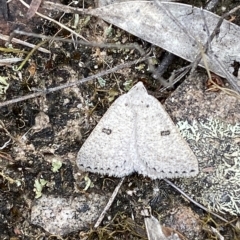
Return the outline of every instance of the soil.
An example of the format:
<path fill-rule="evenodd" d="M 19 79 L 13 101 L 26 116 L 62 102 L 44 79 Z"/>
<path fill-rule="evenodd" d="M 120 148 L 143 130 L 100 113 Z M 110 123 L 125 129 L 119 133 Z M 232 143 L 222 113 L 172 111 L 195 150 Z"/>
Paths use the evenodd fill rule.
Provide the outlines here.
<path fill-rule="evenodd" d="M 211 219 L 208 214 L 189 202 L 163 181 L 156 181 L 134 174 L 126 178 L 115 200 L 98 229 L 93 229 L 94 222 L 87 227 L 61 237 L 52 235 L 41 227 L 31 223 L 31 208 L 35 204 L 37 194 L 58 196 L 67 198 L 82 194 L 86 184 L 84 173 L 79 173 L 75 162 L 78 151 L 96 124 L 117 96 L 121 95 L 138 81 L 143 81 L 148 89 L 155 92 L 161 87 L 160 83 L 154 79 L 148 69 L 147 63 L 143 62 L 82 84 L 5 106 L 0 108 L 0 239 L 147 239 L 143 218 L 140 213 L 145 206 L 151 206 L 153 215 L 158 216 L 162 223 L 179 230 L 184 235 L 190 239 L 214 239 L 214 234 L 209 232 L 209 225 L 222 230 L 221 234 L 227 239 L 237 239 L 234 230 L 220 221 Z M 127 49 L 101 48 L 88 47 L 75 43 L 72 37 L 73 42 L 69 43 L 58 41 L 47 41 L 41 47 L 50 50 L 50 55 L 37 50 L 32 54 L 25 65 L 18 71 L 8 65 L 0 66 L 0 77 L 7 77 L 8 88 L 0 96 L 0 102 L 17 98 L 84 78 L 115 66 L 124 62 L 138 59 L 139 55 L 136 51 Z M 27 9 L 18 1 L 11 1 L 8 5 L 8 15 L 4 9 L 0 8 L 0 34 L 9 35 L 15 28 L 29 32 L 71 39 L 70 33 L 53 23 L 35 15 L 31 20 L 26 18 Z M 157 66 L 164 54 L 164 50 L 153 46 L 97 18 L 82 15 L 76 31 L 89 41 L 114 43 L 118 44 L 139 43 L 146 52 L 154 51 Z M 96 193 L 107 196 L 111 195 L 120 179 L 93 174 L 89 174 L 92 185 L 84 194 Z M 71 27 L 74 19 L 72 14 L 64 14 L 40 8 L 40 12 Z M 26 58 L 29 48 L 20 44 L 12 43 L 13 49 L 20 49 L 18 53 L 1 52 L 4 58 L 21 57 Z M 176 57 L 164 76 L 167 77 L 172 70 L 188 64 Z M 19 35 L 15 37 L 33 44 L 39 44 L 42 40 L 38 38 Z M 55 157 L 63 164 L 55 173 L 52 168 Z M 159 100 L 163 102 L 173 89 L 157 95 Z M 37 189 L 36 185 L 43 178 L 47 183 L 41 190 Z M 84 4 L 85 8 L 94 7 L 95 2 L 88 0 Z M 225 3 L 227 9 L 231 9 L 235 5 Z M 75 6 L 82 8 L 83 2 L 81 1 Z M 221 14 L 221 2 L 217 10 Z M 1 47 L 5 46 L 5 41 L 1 41 Z M 186 227 L 180 227 L 183 221 Z M 67 5 L 68 1 L 60 2 Z M 14 64 L 16 68 L 21 64 Z M 193 2 L 196 7 L 200 5 Z"/>

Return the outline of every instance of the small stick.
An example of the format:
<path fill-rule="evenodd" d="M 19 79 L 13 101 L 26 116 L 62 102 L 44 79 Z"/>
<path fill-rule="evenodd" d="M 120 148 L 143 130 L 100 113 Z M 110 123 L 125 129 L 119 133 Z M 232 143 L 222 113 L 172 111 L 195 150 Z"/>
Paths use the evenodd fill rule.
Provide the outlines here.
<path fill-rule="evenodd" d="M 87 13 L 85 14 L 90 14 L 90 13 L 87 9 L 83 9 L 75 7 L 68 6 L 58 3 L 48 1 L 44 1 L 42 4 L 42 7 L 46 9 L 55 10 L 56 12 L 56 9 L 63 12 L 68 13 L 78 14 L 82 14 Z"/>
<path fill-rule="evenodd" d="M 11 41 L 15 43 L 19 44 L 32 48 L 33 48 L 37 45 L 32 44 L 16 38 L 12 38 Z M 7 41 L 7 44 L 9 44 L 8 39 L 9 41 L 10 36 L 6 35 L 0 33 L 0 39 L 5 40 L 3 41 Z M 48 50 L 44 48 L 40 47 L 39 49 L 38 47 L 38 50 L 44 53 L 46 53 L 50 54 L 51 52 Z M 14 51 L 14 49 L 11 49 L 11 51 Z"/>
<path fill-rule="evenodd" d="M 109 200 L 107 204 L 102 212 L 94 226 L 94 228 L 98 228 L 102 221 L 106 213 L 111 206 L 113 202 L 114 201 L 117 194 L 119 190 L 122 185 L 125 178 L 126 177 L 123 177 L 116 187 Z"/>
<path fill-rule="evenodd" d="M 16 63 L 23 60 L 21 59 L 23 58 L 2 58 L 4 59 L 0 59 L 0 66 L 2 66 L 7 65 L 5 66 L 10 66 L 10 64 Z"/>
<path fill-rule="evenodd" d="M 141 56 L 143 56 L 145 55 L 145 51 L 137 44 L 136 43 L 124 44 L 107 43 L 88 42 L 80 40 L 75 40 L 74 42 L 86 46 L 92 47 L 107 48 L 126 49 L 135 49 L 139 52 Z M 73 41 L 72 39 L 65 39 L 60 37 L 56 37 L 48 36 L 42 34 L 38 34 L 22 31 L 18 30 L 14 30 L 13 33 L 27 36 L 30 36 L 47 40 L 51 40 L 60 41 L 64 42 L 73 43 Z"/>

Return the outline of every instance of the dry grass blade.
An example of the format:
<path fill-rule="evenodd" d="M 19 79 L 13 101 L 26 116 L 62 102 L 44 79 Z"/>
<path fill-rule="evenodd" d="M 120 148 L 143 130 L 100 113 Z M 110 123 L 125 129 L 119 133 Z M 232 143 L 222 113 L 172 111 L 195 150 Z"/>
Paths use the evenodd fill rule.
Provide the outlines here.
<path fill-rule="evenodd" d="M 32 0 L 26 16 L 28 19 L 32 18 L 34 16 L 38 9 L 42 1 L 43 0 Z"/>
<path fill-rule="evenodd" d="M 94 228 L 98 228 L 98 227 L 101 223 L 106 213 L 111 206 L 113 202 L 114 201 L 117 194 L 122 185 L 125 178 L 122 178 L 118 185 L 117 186 L 112 194 L 112 195 L 109 200 L 106 206 L 101 214 L 98 219 L 94 226 Z"/>

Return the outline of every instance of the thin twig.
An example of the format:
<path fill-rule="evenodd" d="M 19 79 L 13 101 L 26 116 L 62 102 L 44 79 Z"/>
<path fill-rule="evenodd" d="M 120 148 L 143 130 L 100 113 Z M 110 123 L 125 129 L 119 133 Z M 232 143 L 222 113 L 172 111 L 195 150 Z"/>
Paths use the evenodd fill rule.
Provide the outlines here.
<path fill-rule="evenodd" d="M 56 12 L 56 9 L 63 12 L 67 13 L 80 14 L 80 13 L 82 14 L 86 13 L 84 14 L 90 14 L 88 10 L 87 9 L 83 9 L 75 7 L 68 6 L 61 4 L 53 2 L 48 1 L 44 1 L 42 4 L 42 7 L 46 9 L 55 10 Z"/>
<path fill-rule="evenodd" d="M 197 206 L 207 212 L 213 215 L 226 223 L 230 224 L 234 229 L 235 227 L 235 226 L 225 219 L 219 215 L 211 211 L 205 207 L 194 200 L 185 193 L 173 183 L 167 179 L 162 179 L 166 182 L 179 192 L 190 201 Z"/>
<path fill-rule="evenodd" d="M 19 44 L 32 48 L 34 48 L 36 45 L 26 42 L 16 38 L 12 38 L 11 41 L 15 43 Z M 0 39 L 1 39 L 7 42 L 9 41 L 9 37 L 11 36 L 5 35 L 0 33 Z M 46 53 L 50 54 L 51 52 L 48 50 L 44 48 L 40 47 L 39 49 L 38 47 L 38 50 L 44 53 Z M 10 49 L 12 50 L 8 50 L 14 52 L 14 49 Z"/>
<path fill-rule="evenodd" d="M 125 178 L 126 177 L 123 177 L 116 187 L 109 200 L 107 204 L 102 212 L 94 226 L 94 228 L 98 228 L 98 227 L 101 223 L 106 213 L 111 206 L 113 202 L 114 201 L 116 196 L 119 191 L 119 190 L 122 185 Z"/>
<path fill-rule="evenodd" d="M 76 85 L 81 84 L 88 81 L 92 80 L 117 71 L 121 69 L 129 67 L 134 64 L 138 64 L 140 62 L 145 61 L 151 57 L 148 56 L 146 57 L 144 57 L 138 60 L 133 61 L 118 65 L 116 67 L 106 70 L 103 71 L 96 74 L 80 80 L 78 80 L 74 82 L 68 83 L 52 88 L 51 88 L 38 92 L 14 99 L 10 100 L 0 103 L 0 107 L 6 106 L 12 104 L 23 101 L 29 99 L 41 96 L 57 91 L 67 88 L 72 87 Z"/>
<path fill-rule="evenodd" d="M 137 44 L 136 43 L 128 44 L 122 44 L 106 43 L 88 42 L 80 40 L 74 40 L 74 42 L 82 45 L 92 47 L 107 48 L 126 49 L 135 49 L 139 52 L 141 56 L 143 56 L 145 55 L 145 51 Z M 43 39 L 59 41 L 71 43 L 73 43 L 73 40 L 71 39 L 64 39 L 66 38 L 48 36 L 41 34 L 30 33 L 28 32 L 17 30 L 12 31 L 16 34 L 24 35 L 26 36 L 30 36 Z"/>
<path fill-rule="evenodd" d="M 16 58 L 12 57 L 14 58 L 6 58 L 0 59 L 0 66 L 5 66 L 3 65 L 10 66 L 10 64 L 16 63 L 23 60 L 21 59 L 23 58 Z"/>
<path fill-rule="evenodd" d="M 4 143 L 4 145 L 0 147 L 0 150 L 2 150 L 7 147 L 10 143 L 12 139 L 10 137 L 8 141 Z"/>
<path fill-rule="evenodd" d="M 201 15 L 204 22 L 204 27 L 203 27 L 206 31 L 206 33 L 208 37 L 206 44 L 208 44 L 208 50 L 211 50 L 211 42 L 209 36 L 210 36 L 210 32 L 208 27 L 205 15 L 203 10 L 201 7 Z"/>

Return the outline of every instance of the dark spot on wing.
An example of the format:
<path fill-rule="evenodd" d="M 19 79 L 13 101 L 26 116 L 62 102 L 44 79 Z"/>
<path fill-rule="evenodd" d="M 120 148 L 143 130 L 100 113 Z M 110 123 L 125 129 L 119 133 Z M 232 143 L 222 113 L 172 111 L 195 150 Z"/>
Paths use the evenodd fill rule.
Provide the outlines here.
<path fill-rule="evenodd" d="M 170 130 L 165 130 L 167 131 L 161 131 L 161 136 L 166 136 L 170 135 Z"/>
<path fill-rule="evenodd" d="M 110 135 L 112 131 L 112 130 L 107 128 L 103 128 L 102 131 L 102 132 L 108 134 L 106 135 Z"/>

